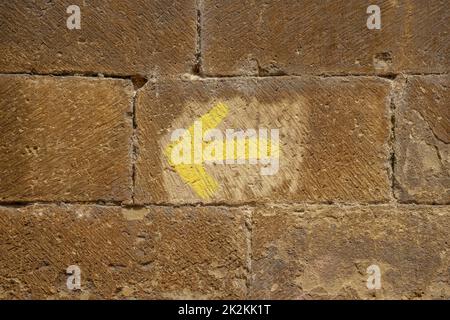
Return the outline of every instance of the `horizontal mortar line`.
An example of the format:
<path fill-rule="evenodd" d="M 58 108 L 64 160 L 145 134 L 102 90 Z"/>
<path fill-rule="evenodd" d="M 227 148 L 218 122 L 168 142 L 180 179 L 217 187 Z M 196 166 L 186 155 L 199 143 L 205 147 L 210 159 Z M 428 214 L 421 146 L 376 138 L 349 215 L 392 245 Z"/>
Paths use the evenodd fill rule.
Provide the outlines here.
<path fill-rule="evenodd" d="M 192 80 L 215 80 L 238 79 L 254 79 L 277 78 L 333 78 L 356 77 L 379 78 L 393 80 L 399 76 L 437 76 L 448 75 L 448 72 L 441 73 L 398 73 L 376 74 L 354 73 L 330 74 L 326 73 L 312 74 L 291 74 L 269 75 L 204 75 L 200 75 L 192 74 L 193 78 Z"/>
<path fill-rule="evenodd" d="M 374 206 L 391 207 L 407 206 L 412 207 L 448 207 L 450 203 L 439 204 L 435 203 L 398 202 L 353 203 L 307 202 L 283 203 L 269 202 L 271 203 L 258 203 L 252 202 L 235 204 L 223 203 L 167 203 L 130 204 L 121 202 L 82 201 L 20 201 L 18 202 L 0 202 L 0 207 L 9 208 L 20 208 L 38 205 L 46 206 L 94 206 L 110 208 L 138 209 L 156 207 L 181 208 L 228 208 L 232 209 L 235 208 L 239 209 L 260 208 L 282 208 L 303 207 L 307 208 L 320 207 L 334 207 L 338 208 L 365 207 L 376 207 Z"/>
<path fill-rule="evenodd" d="M 73 77 L 84 78 L 107 79 L 117 79 L 128 80 L 132 81 L 132 78 L 138 76 L 142 76 L 137 74 L 131 75 L 123 75 L 107 74 L 92 72 L 83 73 L 73 72 L 68 72 L 46 73 L 24 72 L 11 72 L 9 73 L 0 73 L 0 76 L 9 76 L 13 75 L 18 76 L 24 76 L 47 77 Z"/>
<path fill-rule="evenodd" d="M 192 80 L 215 80 L 238 79 L 255 79 L 278 78 L 332 78 L 355 77 L 371 77 L 376 78 L 393 79 L 400 74 L 359 74 L 355 73 L 341 74 L 331 74 L 321 73 L 319 74 L 285 74 L 263 75 L 202 75 L 193 75 L 194 79 Z"/>
<path fill-rule="evenodd" d="M 158 77 L 143 75 L 138 73 L 130 75 L 106 74 L 99 72 L 60 72 L 50 73 L 28 72 L 8 72 L 4 73 L 0 72 L 0 76 L 17 75 L 17 76 L 56 77 L 73 77 L 84 78 L 107 79 L 115 79 L 132 80 L 132 78 L 137 76 L 145 78 L 155 82 L 164 81 L 173 81 L 177 80 L 188 81 L 211 80 L 242 79 L 288 78 L 332 78 L 355 77 L 381 78 L 391 80 L 398 76 L 435 76 L 448 75 L 448 72 L 438 73 L 398 73 L 376 74 L 353 73 L 331 74 L 324 73 L 316 74 L 297 74 L 263 75 L 203 75 L 187 73 L 183 74 L 175 75 L 172 77 Z M 192 79 L 185 79 L 186 74 L 192 76 Z"/>
<path fill-rule="evenodd" d="M 136 206 L 140 207 L 151 206 L 178 207 L 218 207 L 241 208 L 277 207 L 281 207 L 285 206 L 289 207 L 298 206 L 335 206 L 333 207 L 341 206 L 345 207 L 362 206 L 376 206 L 385 205 L 387 206 L 394 205 L 404 204 L 395 200 L 397 199 L 392 199 L 388 201 L 359 202 L 341 202 L 319 201 L 313 202 L 309 201 L 299 202 L 266 202 L 266 203 L 254 201 L 237 203 L 219 202 L 215 202 L 207 203 L 203 202 L 183 203 L 155 202 L 136 204 L 132 204 L 131 207 Z M 440 205 L 445 206 L 450 204 L 438 204 L 432 203 L 427 205 Z M 413 205 L 425 205 L 420 203 L 407 203 Z M 129 207 L 126 203 L 125 207 Z"/>
<path fill-rule="evenodd" d="M 0 201 L 0 207 L 14 207 L 18 208 L 36 205 L 53 205 L 57 206 L 74 205 L 96 206 L 113 207 L 123 207 L 125 204 L 121 201 L 66 201 L 48 200 L 50 201 L 40 200 L 38 201 Z"/>

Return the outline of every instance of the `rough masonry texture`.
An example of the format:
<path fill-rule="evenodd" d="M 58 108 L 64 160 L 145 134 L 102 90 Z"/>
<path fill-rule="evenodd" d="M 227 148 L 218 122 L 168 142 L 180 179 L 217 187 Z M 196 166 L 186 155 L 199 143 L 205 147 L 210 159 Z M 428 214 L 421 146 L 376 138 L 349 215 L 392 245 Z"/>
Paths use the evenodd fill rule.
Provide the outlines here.
<path fill-rule="evenodd" d="M 355 0 L 215 1 L 211 0 L 59 1 L 33 1 L 9 0 L 0 5 L 0 299 L 450 299 L 450 185 L 449 6 L 446 0 L 363 1 Z M 217 164 L 184 165 L 182 173 L 171 157 L 176 129 L 188 129 L 199 119 L 221 131 L 279 130 L 279 163 L 274 175 L 262 175 L 269 163 Z M 380 6 L 381 30 L 367 29 L 368 5 Z M 68 6 L 80 7 L 81 29 L 67 29 Z M 68 266 L 78 266 L 81 272 L 80 289 L 68 286 Z M 368 287 L 370 265 L 380 267 L 380 289 Z M 199 193 L 198 185 L 208 186 L 206 194 Z"/>
<path fill-rule="evenodd" d="M 390 299 L 435 298 L 448 298 L 450 294 L 450 255 L 448 242 L 450 238 L 450 211 L 444 207 L 411 206 L 395 206 L 341 207 L 334 206 L 307 208 L 274 208 L 257 210 L 253 218 L 252 289 L 251 298 L 296 299 L 313 299 L 328 298 L 351 299 L 386 298 Z M 376 263 L 382 271 L 382 290 L 368 290 L 366 286 L 366 268 Z"/>
<path fill-rule="evenodd" d="M 2 255 L 0 262 L 0 298 L 130 298 L 162 298 L 166 299 L 185 298 L 242 298 L 246 291 L 246 230 L 244 213 L 236 209 L 222 208 L 188 208 L 178 209 L 163 207 L 154 207 L 135 209 L 112 207 L 69 205 L 62 206 L 39 205 L 20 208 L 0 208 L 0 251 Z M 78 265 L 82 272 L 83 290 L 76 292 L 66 291 L 66 268 L 70 265 Z"/>
<path fill-rule="evenodd" d="M 300 79 L 283 77 L 274 79 L 182 81 L 170 81 L 147 85 L 139 94 L 137 100 L 137 114 L 139 155 L 137 160 L 136 199 L 137 203 L 201 201 L 171 168 L 163 151 L 170 141 L 171 132 L 176 129 L 189 127 L 194 121 L 218 103 L 225 103 L 230 109 L 230 113 L 217 128 L 221 129 L 232 128 L 238 129 L 259 128 L 279 129 L 281 149 L 279 172 L 275 175 L 261 176 L 259 165 L 205 165 L 206 171 L 220 181 L 220 188 L 209 201 L 238 203 L 255 202 L 293 202 L 297 201 L 318 202 L 334 201 L 347 202 L 370 202 L 385 201 L 390 198 L 390 184 L 386 159 L 390 156 L 388 143 L 390 131 L 389 99 L 390 85 L 387 80 L 367 77 L 333 78 L 310 78 Z"/>
<path fill-rule="evenodd" d="M 196 42 L 196 20 L 195 0 L 184 0 L 168 3 L 164 0 L 104 1 L 100 0 L 86 1 L 65 0 L 61 1 L 32 1 L 13 0 L 0 3 L 0 20 L 2 24 L 2 30 L 0 46 L 0 72 L 70 73 L 102 73 L 112 75 L 168 76 L 181 73 L 190 72 L 195 62 L 194 54 Z M 81 30 L 69 30 L 66 26 L 66 20 L 69 16 L 66 12 L 66 8 L 71 5 L 79 5 L 81 13 Z"/>
<path fill-rule="evenodd" d="M 115 79 L 95 79 L 72 77 L 49 77 L 11 76 L 1 75 L 0 80 L 0 171 L 1 176 L 0 193 L 0 200 L 8 202 L 39 201 L 122 201 L 131 199 L 131 149 L 132 121 L 131 116 L 133 87 L 130 81 Z"/>
<path fill-rule="evenodd" d="M 404 95 L 399 102 L 399 107 L 396 113 L 397 124 L 396 128 L 397 142 L 396 147 L 397 163 L 396 168 L 397 192 L 401 201 L 408 201 L 426 203 L 450 203 L 450 90 L 450 79 L 448 75 L 430 77 L 416 76 L 408 77 Z"/>
<path fill-rule="evenodd" d="M 372 2 L 356 0 L 321 1 L 311 0 L 288 0 L 281 3 L 275 0 L 263 2 L 234 0 L 218 2 L 213 0 L 204 0 L 203 24 L 206 31 L 202 33 L 203 65 L 204 73 L 210 75 L 227 75 L 250 74 L 256 75 L 303 74 L 387 74 L 401 72 L 449 72 L 450 40 L 448 21 L 450 14 L 445 0 L 430 0 L 380 1 Z M 367 16 L 366 11 L 369 4 L 378 4 L 382 13 L 381 30 L 369 30 L 366 26 Z"/>

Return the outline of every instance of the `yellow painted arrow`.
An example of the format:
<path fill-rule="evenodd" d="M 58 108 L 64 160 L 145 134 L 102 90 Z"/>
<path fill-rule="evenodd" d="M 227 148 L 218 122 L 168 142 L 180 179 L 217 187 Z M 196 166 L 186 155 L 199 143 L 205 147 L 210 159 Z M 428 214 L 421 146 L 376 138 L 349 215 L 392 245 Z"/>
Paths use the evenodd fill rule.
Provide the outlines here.
<path fill-rule="evenodd" d="M 216 128 L 229 113 L 229 109 L 224 103 L 218 103 L 209 111 L 194 122 L 187 130 L 180 140 L 170 143 L 165 150 L 165 154 L 170 164 L 181 178 L 186 183 L 196 192 L 198 196 L 204 199 L 208 199 L 215 193 L 219 186 L 218 182 L 211 176 L 206 171 L 203 164 L 217 161 L 217 156 L 200 152 L 201 158 L 199 159 L 195 149 L 199 147 L 198 142 L 194 138 L 196 128 L 195 123 L 199 124 L 201 137 L 208 131 Z M 226 150 L 220 157 L 225 163 L 229 160 L 242 160 L 259 159 L 273 155 L 278 156 L 279 145 L 272 145 L 270 140 L 253 137 L 245 137 L 243 141 L 238 139 L 227 140 L 219 143 L 224 143 L 222 150 Z M 192 163 L 187 164 L 179 163 L 173 159 L 173 150 L 177 145 L 188 142 L 191 152 Z M 207 146 L 213 143 L 217 143 L 216 141 L 206 142 L 202 140 L 200 148 L 203 149 Z M 241 155 L 237 150 L 240 146 L 245 152 Z M 260 149 L 262 145 L 266 146 L 264 151 Z"/>

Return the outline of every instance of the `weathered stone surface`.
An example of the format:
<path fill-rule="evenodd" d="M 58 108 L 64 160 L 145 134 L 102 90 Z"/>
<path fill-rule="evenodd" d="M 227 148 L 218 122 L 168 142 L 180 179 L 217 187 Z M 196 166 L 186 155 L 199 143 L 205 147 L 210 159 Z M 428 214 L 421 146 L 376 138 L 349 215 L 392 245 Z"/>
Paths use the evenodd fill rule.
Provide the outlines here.
<path fill-rule="evenodd" d="M 450 90 L 450 78 L 447 74 L 442 76 L 416 76 L 408 77 L 404 93 L 399 99 L 396 114 L 396 144 L 395 148 L 396 156 L 395 174 L 396 180 L 396 192 L 399 199 L 406 202 L 435 203 L 450 203 Z"/>
<path fill-rule="evenodd" d="M 389 162 L 389 149 L 388 144 L 390 128 L 389 103 L 390 84 L 387 80 L 367 77 L 329 78 L 299 78 L 280 77 L 274 78 L 184 81 L 168 81 L 148 84 L 137 96 L 138 155 L 136 170 L 136 203 L 225 202 L 229 203 L 262 202 L 294 202 L 298 201 L 319 202 L 365 202 L 386 201 L 390 199 Z M 279 171 L 274 175 L 261 176 L 261 164 L 204 165 L 205 171 L 218 182 L 218 190 L 208 199 L 201 199 L 180 177 L 171 167 L 165 154 L 172 132 L 176 129 L 187 128 L 218 103 L 223 103 L 229 107 L 229 113 L 217 128 L 223 131 L 227 129 L 246 130 L 252 128 L 280 129 L 280 160 Z"/>
<path fill-rule="evenodd" d="M 381 30 L 369 30 L 366 25 L 369 16 L 366 12 L 368 6 L 373 3 L 357 0 L 325 1 L 308 0 L 268 1 L 261 2 L 232 0 L 219 2 L 212 0 L 204 0 L 202 44 L 203 72 L 210 75 L 260 74 L 266 75 L 279 74 L 356 74 L 387 74 L 395 72 L 443 72 L 449 70 L 450 40 L 448 21 L 450 14 L 446 0 L 436 0 L 376 1 L 381 10 Z"/>
<path fill-rule="evenodd" d="M 64 73 L 70 72 L 87 73 L 100 73 L 118 75 L 174 76 L 191 71 L 195 61 L 196 35 L 196 15 L 195 0 L 185 0 L 169 2 L 162 0 L 106 1 L 101 0 L 79 1 L 66 0 L 58 1 L 32 1 L 13 0 L 0 2 L 0 18 L 2 29 L 0 36 L 0 73 L 13 72 Z M 70 15 L 65 12 L 70 5 L 79 5 L 81 12 L 81 30 L 69 30 L 65 24 Z"/>
<path fill-rule="evenodd" d="M 434 206 L 389 206 L 342 207 L 333 206 L 286 209 L 279 208 L 261 209 L 253 217 L 251 298 L 289 299 L 352 298 L 364 299 L 373 298 L 399 299 L 430 298 L 450 298 L 450 255 L 448 243 L 450 236 L 450 214 L 448 207 Z M 367 289 L 367 268 L 375 263 L 381 270 L 381 290 Z"/>
<path fill-rule="evenodd" d="M 243 298 L 246 292 L 246 230 L 244 213 L 237 209 L 215 208 L 189 208 L 177 209 L 161 207 L 154 207 L 139 209 L 122 209 L 118 207 L 81 206 L 46 206 L 41 205 L 18 208 L 0 208 L 0 298 L 35 298 L 39 299 L 84 298 L 186 298 Z M 81 270 L 81 291 L 69 291 L 66 286 L 67 277 L 66 270 L 69 265 L 78 265 Z"/>
<path fill-rule="evenodd" d="M 132 103 L 133 87 L 130 81 L 114 79 L 95 79 L 72 77 L 58 77 L 0 76 L 0 201 L 14 202 L 19 201 L 93 201 L 97 200 L 118 201 L 131 200 L 131 167 Z"/>

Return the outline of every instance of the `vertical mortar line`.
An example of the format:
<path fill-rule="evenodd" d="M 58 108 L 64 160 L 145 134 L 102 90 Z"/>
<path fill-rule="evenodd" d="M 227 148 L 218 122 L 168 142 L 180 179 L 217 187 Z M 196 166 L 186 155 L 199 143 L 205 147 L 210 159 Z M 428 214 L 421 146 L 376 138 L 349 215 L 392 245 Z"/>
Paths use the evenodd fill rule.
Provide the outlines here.
<path fill-rule="evenodd" d="M 136 175 L 136 166 L 139 148 L 138 141 L 138 133 L 137 114 L 136 116 L 137 108 L 137 102 L 139 90 L 145 87 L 149 79 L 145 76 L 139 74 L 131 76 L 131 81 L 133 85 L 134 89 L 132 100 L 132 125 L 131 150 L 132 184 L 132 204 L 135 204 L 135 197 Z"/>
<path fill-rule="evenodd" d="M 132 200 L 132 204 L 136 203 L 135 202 L 135 194 L 136 172 L 137 150 L 138 147 L 137 142 L 137 132 L 136 109 L 136 102 L 138 89 L 135 88 L 132 100 L 132 135 L 131 139 L 132 149 L 131 159 L 132 169 L 132 194 L 131 198 Z"/>
<path fill-rule="evenodd" d="M 246 299 L 250 299 L 250 295 L 252 286 L 252 263 L 253 257 L 252 253 L 253 229 L 253 220 L 252 222 L 253 211 L 256 208 L 248 208 L 245 214 L 245 218 L 246 250 L 246 268 L 247 272 L 246 279 Z"/>
<path fill-rule="evenodd" d="M 202 73 L 202 28 L 203 18 L 202 14 L 203 8 L 203 0 L 196 0 L 195 4 L 196 12 L 196 33 L 195 56 L 195 63 L 193 69 L 193 73 L 197 75 L 201 75 Z"/>
<path fill-rule="evenodd" d="M 399 202 L 395 195 L 396 181 L 395 171 L 396 163 L 396 155 L 395 151 L 396 145 L 396 114 L 397 104 L 401 103 L 401 101 L 407 80 L 407 77 L 403 75 L 397 75 L 393 80 L 391 84 L 390 101 L 389 109 L 390 115 L 390 163 L 391 185 L 391 197 L 394 202 Z"/>
<path fill-rule="evenodd" d="M 390 125 L 390 135 L 389 139 L 390 143 L 390 161 L 389 166 L 390 164 L 391 186 L 391 199 L 396 202 L 395 191 L 395 160 L 396 162 L 395 155 L 395 114 L 395 99 L 394 99 L 396 87 L 395 86 L 395 78 L 391 85 L 391 90 L 389 100 Z"/>

